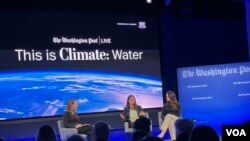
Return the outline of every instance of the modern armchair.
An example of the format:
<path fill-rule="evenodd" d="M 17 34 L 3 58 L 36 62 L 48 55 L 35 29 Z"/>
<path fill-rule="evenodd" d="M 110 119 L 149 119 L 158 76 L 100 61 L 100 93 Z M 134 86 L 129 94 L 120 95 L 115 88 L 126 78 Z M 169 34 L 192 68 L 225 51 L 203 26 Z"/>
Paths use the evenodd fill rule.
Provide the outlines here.
<path fill-rule="evenodd" d="M 66 141 L 67 138 L 73 135 L 78 134 L 78 133 L 76 128 L 65 128 L 64 124 L 62 120 L 59 120 L 57 121 L 60 135 L 61 139 L 61 141 Z M 80 135 L 86 140 L 87 136 L 86 134 L 79 134 Z"/>
<path fill-rule="evenodd" d="M 162 112 L 160 110 L 158 113 L 158 121 L 159 127 L 161 130 L 161 126 L 163 122 L 162 117 Z"/>

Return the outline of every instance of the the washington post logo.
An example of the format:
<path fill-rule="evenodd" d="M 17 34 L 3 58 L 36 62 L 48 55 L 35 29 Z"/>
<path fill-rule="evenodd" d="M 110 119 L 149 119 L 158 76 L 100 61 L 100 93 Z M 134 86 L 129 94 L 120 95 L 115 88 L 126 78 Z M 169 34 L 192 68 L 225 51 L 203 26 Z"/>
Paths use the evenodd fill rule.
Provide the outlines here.
<path fill-rule="evenodd" d="M 229 141 L 229 140 L 231 141 L 232 139 L 236 141 L 250 141 L 250 131 L 249 129 L 250 127 L 245 126 L 241 125 L 222 125 L 222 141 Z"/>

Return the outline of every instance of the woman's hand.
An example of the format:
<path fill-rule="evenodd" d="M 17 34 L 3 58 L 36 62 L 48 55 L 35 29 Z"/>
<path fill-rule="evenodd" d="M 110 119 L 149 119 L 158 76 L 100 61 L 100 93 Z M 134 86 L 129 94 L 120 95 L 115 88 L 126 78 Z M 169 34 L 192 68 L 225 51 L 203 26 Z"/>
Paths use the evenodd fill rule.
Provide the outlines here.
<path fill-rule="evenodd" d="M 142 111 L 139 113 L 139 116 L 144 116 L 145 118 L 146 114 L 146 113 Z"/>
<path fill-rule="evenodd" d="M 77 128 L 83 127 L 82 126 L 82 124 L 78 124 L 74 127 Z"/>
<path fill-rule="evenodd" d="M 120 117 L 123 119 L 121 120 L 125 120 L 126 119 L 124 115 L 122 114 L 124 113 L 120 113 Z"/>

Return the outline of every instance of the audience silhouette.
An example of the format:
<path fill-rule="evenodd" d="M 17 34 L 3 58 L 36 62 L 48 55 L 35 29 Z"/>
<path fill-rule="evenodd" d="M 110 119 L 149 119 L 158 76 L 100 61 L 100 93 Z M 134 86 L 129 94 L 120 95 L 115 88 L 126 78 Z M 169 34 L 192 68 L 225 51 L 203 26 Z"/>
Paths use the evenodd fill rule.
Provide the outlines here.
<path fill-rule="evenodd" d="M 100 121 L 95 124 L 95 128 L 96 140 L 99 141 L 108 141 L 109 139 L 109 126 L 106 122 Z"/>
<path fill-rule="evenodd" d="M 178 133 L 176 141 L 189 141 L 189 139 L 190 133 L 186 132 L 184 132 L 179 134 Z"/>
<path fill-rule="evenodd" d="M 180 118 L 176 120 L 175 125 L 176 130 L 177 134 L 177 135 L 181 133 L 190 133 L 193 129 L 195 125 L 194 125 L 193 121 L 187 118 Z"/>
<path fill-rule="evenodd" d="M 35 141 L 57 141 L 56 135 L 52 127 L 48 125 L 43 125 L 39 130 L 37 137 L 37 140 Z"/>
<path fill-rule="evenodd" d="M 192 131 L 189 137 L 189 141 L 219 141 L 219 137 L 216 131 L 211 127 L 207 125 L 198 125 L 200 126 L 196 126 Z"/>
<path fill-rule="evenodd" d="M 143 130 L 139 130 L 135 131 L 132 135 L 132 141 L 140 141 L 144 138 L 149 136 L 149 133 Z"/>
<path fill-rule="evenodd" d="M 193 121 L 187 118 L 180 118 L 176 120 L 175 125 L 177 138 L 175 139 L 178 141 L 188 141 L 190 133 L 191 133 L 194 127 L 194 125 Z"/>
<path fill-rule="evenodd" d="M 150 119 L 149 119 L 146 117 L 140 117 L 136 120 L 135 121 L 133 127 L 135 130 L 142 130 L 148 133 L 150 133 L 151 123 Z"/>

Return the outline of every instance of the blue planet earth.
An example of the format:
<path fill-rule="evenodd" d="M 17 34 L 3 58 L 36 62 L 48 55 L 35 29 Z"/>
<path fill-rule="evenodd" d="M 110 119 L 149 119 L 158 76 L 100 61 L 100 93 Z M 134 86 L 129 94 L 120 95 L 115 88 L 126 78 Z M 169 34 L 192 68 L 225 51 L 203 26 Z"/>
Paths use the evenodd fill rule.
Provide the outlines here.
<path fill-rule="evenodd" d="M 137 104 L 141 105 L 144 109 L 162 107 L 163 103 L 162 92 L 162 83 L 160 78 L 151 76 L 134 74 L 111 72 L 102 71 L 70 70 L 34 70 L 30 71 L 22 71 L 0 72 L 0 120 L 30 118 L 54 116 L 62 115 L 66 107 L 67 101 L 70 99 L 76 99 L 78 102 L 78 106 L 77 113 L 82 114 L 101 112 L 105 112 L 121 110 L 125 107 L 127 98 L 131 94 L 136 97 Z"/>

